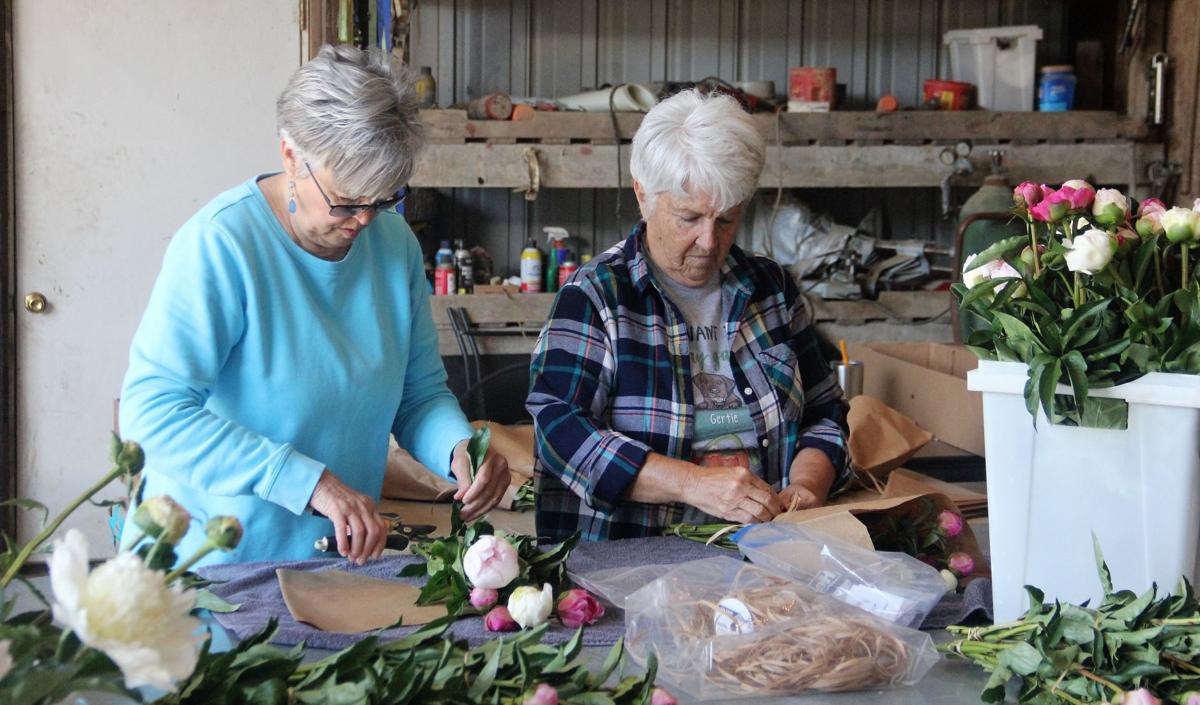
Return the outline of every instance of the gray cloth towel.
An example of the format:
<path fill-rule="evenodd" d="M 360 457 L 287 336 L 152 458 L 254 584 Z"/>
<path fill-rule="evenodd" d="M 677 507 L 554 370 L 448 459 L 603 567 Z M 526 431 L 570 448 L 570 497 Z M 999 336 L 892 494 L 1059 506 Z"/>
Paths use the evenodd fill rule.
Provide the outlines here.
<path fill-rule="evenodd" d="M 408 555 L 391 555 L 361 567 L 342 559 L 322 559 L 287 562 L 269 562 L 208 566 L 197 571 L 207 580 L 224 581 L 209 588 L 213 593 L 229 602 L 242 604 L 237 611 L 213 615 L 220 624 L 241 639 L 256 633 L 274 616 L 280 624 L 273 643 L 289 646 L 303 641 L 313 648 L 336 650 L 349 646 L 368 635 L 325 632 L 295 621 L 285 606 L 275 571 L 280 568 L 315 571 L 334 569 L 380 578 L 396 579 L 419 585 L 423 579 L 403 579 L 395 577 L 403 567 L 421 559 Z M 723 555 L 737 555 L 726 550 L 675 537 L 662 537 L 602 542 L 581 542 L 573 552 L 567 563 L 570 573 L 584 575 L 603 569 L 655 564 L 666 565 Z M 989 579 L 978 579 L 970 583 L 963 593 L 947 595 L 927 618 L 922 628 L 938 628 L 961 622 L 978 613 L 987 619 L 991 619 L 991 588 Z M 585 629 L 583 641 L 588 646 L 610 646 L 624 635 L 624 616 L 622 610 L 610 608 L 601 620 Z M 467 640 L 473 646 L 498 636 L 485 630 L 481 617 L 471 616 L 458 620 L 452 628 L 452 638 Z M 546 643 L 563 643 L 575 632 L 553 621 L 542 641 Z M 416 627 L 401 627 L 378 633 L 382 640 L 393 640 L 413 631 Z"/>

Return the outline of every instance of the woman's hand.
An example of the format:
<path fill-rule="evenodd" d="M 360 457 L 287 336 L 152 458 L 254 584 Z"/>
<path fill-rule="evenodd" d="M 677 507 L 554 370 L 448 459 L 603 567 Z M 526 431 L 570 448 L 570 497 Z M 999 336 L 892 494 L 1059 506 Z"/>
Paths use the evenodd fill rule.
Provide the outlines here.
<path fill-rule="evenodd" d="M 695 466 L 695 470 L 691 472 L 684 488 L 684 501 L 708 514 L 736 523 L 755 523 L 769 521 L 785 509 L 778 495 L 766 482 L 754 475 L 745 467 Z"/>
<path fill-rule="evenodd" d="M 486 451 L 485 457 L 472 482 L 470 478 L 470 460 L 467 451 L 468 440 L 462 440 L 454 449 L 452 454 L 451 471 L 458 480 L 459 487 L 454 496 L 454 500 L 462 502 L 461 518 L 465 521 L 472 521 L 481 516 L 499 504 L 511 482 L 511 478 L 506 458 L 490 448 Z"/>
<path fill-rule="evenodd" d="M 800 451 L 792 462 L 789 474 L 789 485 L 779 492 L 779 498 L 785 510 L 797 510 L 818 507 L 824 504 L 836 475 L 833 465 L 824 452 L 815 448 L 805 448 Z"/>
<path fill-rule="evenodd" d="M 359 565 L 363 565 L 366 561 L 379 558 L 385 548 L 388 522 L 379 515 L 375 501 L 345 484 L 327 468 L 323 472 L 312 494 L 309 504 L 314 510 L 321 513 L 332 522 L 339 554 Z"/>

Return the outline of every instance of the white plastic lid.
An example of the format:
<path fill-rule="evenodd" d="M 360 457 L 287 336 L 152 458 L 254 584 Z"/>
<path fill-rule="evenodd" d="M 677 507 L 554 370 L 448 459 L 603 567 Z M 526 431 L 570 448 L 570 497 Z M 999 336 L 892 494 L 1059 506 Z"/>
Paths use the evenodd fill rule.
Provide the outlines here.
<path fill-rule="evenodd" d="M 1029 39 L 1040 40 L 1044 37 L 1042 29 L 1036 25 L 1019 25 L 1017 26 L 1007 26 L 971 29 L 960 29 L 947 31 L 943 36 L 943 44 L 950 44 L 956 42 L 979 44 L 990 43 L 998 39 Z"/>

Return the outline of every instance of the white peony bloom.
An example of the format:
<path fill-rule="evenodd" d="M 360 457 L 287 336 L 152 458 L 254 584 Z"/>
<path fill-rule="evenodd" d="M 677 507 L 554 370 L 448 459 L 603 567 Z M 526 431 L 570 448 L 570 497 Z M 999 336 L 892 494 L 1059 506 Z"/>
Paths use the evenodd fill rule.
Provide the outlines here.
<path fill-rule="evenodd" d="M 1195 199 L 1192 210 L 1195 212 L 1200 212 L 1200 198 Z"/>
<path fill-rule="evenodd" d="M 1092 206 L 1093 215 L 1099 223 L 1108 226 L 1116 225 L 1122 223 L 1126 220 L 1129 207 L 1128 198 L 1118 190 L 1105 188 L 1097 191 Z"/>
<path fill-rule="evenodd" d="M 4 640 L 0 642 L 0 680 L 2 680 L 12 668 L 14 661 L 10 652 L 10 640 Z"/>
<path fill-rule="evenodd" d="M 467 549 L 463 557 L 463 569 L 465 576 L 473 587 L 498 590 L 505 588 L 520 572 L 518 555 L 512 544 L 502 537 L 491 535 L 482 535 Z"/>
<path fill-rule="evenodd" d="M 1092 229 L 1076 236 L 1073 240 L 1064 240 L 1064 245 L 1069 250 L 1065 256 L 1066 265 L 1070 271 L 1093 275 L 1106 267 L 1115 253 L 1117 244 L 1115 239 L 1102 230 Z"/>
<path fill-rule="evenodd" d="M 56 540 L 50 563 L 50 577 L 54 596 L 53 613 L 56 622 L 74 632 L 83 643 L 104 653 L 122 670 L 127 688 L 133 689 L 148 685 L 163 690 L 170 690 L 175 682 L 191 674 L 197 662 L 201 637 L 196 633 L 202 623 L 189 614 L 195 603 L 194 592 L 166 586 L 163 573 L 149 570 L 137 555 L 125 551 L 88 572 L 88 541 L 78 529 L 70 529 L 64 539 Z"/>
<path fill-rule="evenodd" d="M 515 589 L 508 599 L 508 610 L 512 618 L 523 628 L 530 628 L 538 626 L 546 622 L 553 608 L 553 593 L 551 587 L 547 582 L 540 591 L 533 586 L 521 586 Z"/>
<path fill-rule="evenodd" d="M 1169 241 L 1174 244 L 1188 242 L 1195 239 L 1200 228 L 1200 212 L 1182 207 L 1173 207 L 1163 214 L 1161 221 L 1166 235 Z"/>
<path fill-rule="evenodd" d="M 977 254 L 970 254 L 963 263 L 963 284 L 969 288 L 973 288 L 977 284 L 990 278 L 990 263 L 986 263 L 979 265 L 973 264 Z"/>

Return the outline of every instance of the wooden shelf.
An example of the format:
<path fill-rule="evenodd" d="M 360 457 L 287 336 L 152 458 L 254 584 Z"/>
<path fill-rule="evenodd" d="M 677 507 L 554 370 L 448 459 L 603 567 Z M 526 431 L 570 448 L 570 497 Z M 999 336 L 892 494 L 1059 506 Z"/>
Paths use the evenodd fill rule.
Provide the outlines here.
<path fill-rule="evenodd" d="M 1109 112 L 1075 112 L 1059 113 L 966 111 L 962 112 L 838 112 L 823 114 L 779 114 L 760 114 L 753 118 L 769 144 L 767 162 L 760 184 L 764 187 L 938 187 L 951 169 L 945 162 L 957 142 L 968 142 L 974 174 L 953 179 L 955 185 L 977 185 L 989 171 L 992 152 L 999 152 L 1012 177 L 1048 183 L 1083 177 L 1102 184 L 1133 184 L 1144 180 L 1147 163 L 1163 158 L 1163 145 L 1144 141 L 1149 133 L 1140 121 Z M 419 158 L 411 185 L 422 187 L 461 187 L 529 190 L 532 185 L 530 158 L 537 158 L 537 188 L 610 188 L 629 185 L 629 140 L 643 117 L 641 113 L 537 113 L 528 121 L 472 121 L 461 110 L 424 111 L 421 115 L 431 142 Z"/>
<path fill-rule="evenodd" d="M 948 309 L 952 302 L 947 291 L 915 291 L 911 292 L 881 292 L 878 301 L 860 300 L 825 300 L 813 297 L 814 317 L 818 327 L 832 339 L 844 338 L 848 340 L 889 339 L 950 340 Z M 446 310 L 451 306 L 465 309 L 469 321 L 483 333 L 490 331 L 506 331 L 500 336 L 479 335 L 475 338 L 481 354 L 528 354 L 532 352 L 541 329 L 549 315 L 556 294 L 482 294 L 457 296 L 436 296 L 431 298 L 432 316 L 437 330 L 440 355 L 455 356 L 460 354 Z M 913 326 L 913 322 L 924 322 L 922 326 Z M 928 334 L 914 337 L 914 333 Z"/>

